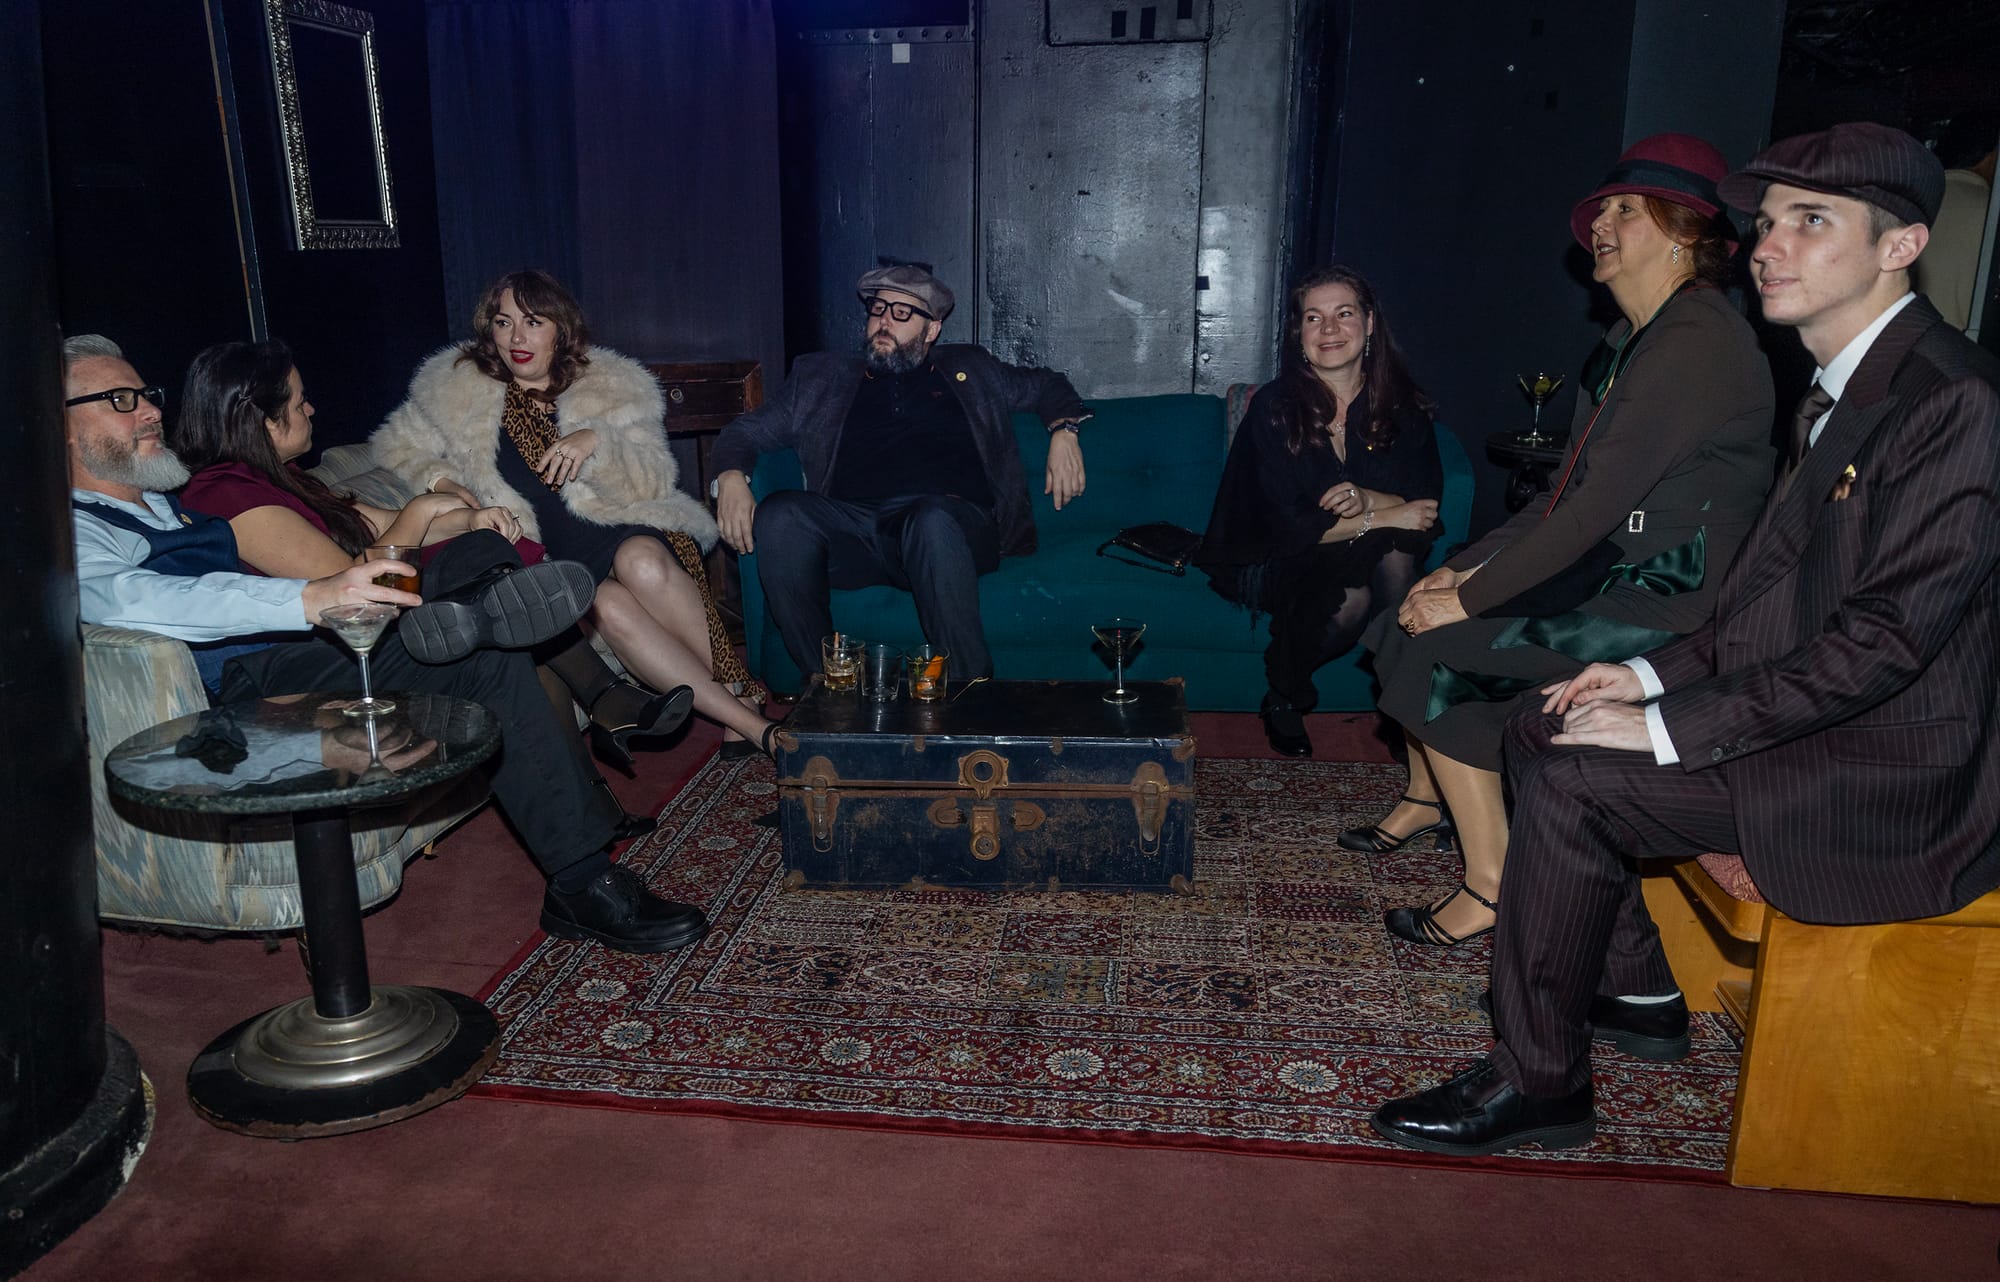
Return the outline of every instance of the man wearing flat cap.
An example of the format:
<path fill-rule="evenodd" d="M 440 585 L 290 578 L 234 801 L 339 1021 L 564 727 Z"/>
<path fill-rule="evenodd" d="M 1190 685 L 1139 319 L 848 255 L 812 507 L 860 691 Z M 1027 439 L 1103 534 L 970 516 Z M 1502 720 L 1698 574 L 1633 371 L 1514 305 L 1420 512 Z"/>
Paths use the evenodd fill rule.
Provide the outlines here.
<path fill-rule="evenodd" d="M 721 433 L 713 453 L 718 523 L 723 537 L 741 553 L 760 552 L 758 571 L 774 622 L 801 672 L 819 670 L 821 638 L 833 631 L 829 591 L 883 583 L 912 593 L 926 640 L 950 654 L 953 679 L 991 676 L 992 664 L 980 620 L 977 577 L 996 568 L 1001 557 L 1030 554 L 1037 545 L 1024 472 L 1010 420 L 1017 411 L 1035 412 L 1051 434 L 1044 490 L 1058 509 L 1084 492 L 1085 473 L 1075 429 L 1090 414 L 1065 376 L 1050 370 L 1009 365 L 977 345 L 934 345 L 953 304 L 952 292 L 922 264 L 896 263 L 865 272 L 856 288 L 868 321 L 860 352 L 801 355 L 784 385 L 765 405 L 740 417 Z M 785 447 L 797 451 L 806 489 L 778 491 L 757 503 L 747 481 L 758 455 Z"/>
<path fill-rule="evenodd" d="M 1643 903 L 1635 859 L 1737 853 L 1762 896 L 1795 920 L 1844 925 L 1949 914 L 2000 885 L 2000 367 L 1908 286 L 1945 188 L 1942 166 L 1911 136 L 1876 124 L 1851 124 L 1778 142 L 1718 186 L 1727 202 L 1756 216 L 1752 273 L 1767 321 L 1795 328 L 1820 368 L 1791 425 L 1790 460 L 1721 586 L 1707 626 L 1623 665 L 1594 664 L 1511 718 L 1505 751 L 1516 808 L 1494 950 L 1491 1002 L 1498 1045 L 1466 1073 L 1377 1111 L 1375 1129 L 1408 1146 L 1453 1154 L 1488 1153 L 1530 1141 L 1561 1148 L 1588 1142 L 1595 1128 L 1589 1045 L 1595 1038 L 1659 1059 L 1686 1053 L 1686 1011 Z M 1593 1027 L 1593 1013 L 1611 996 L 1622 1011 L 1654 1007 L 1649 1026 Z"/>

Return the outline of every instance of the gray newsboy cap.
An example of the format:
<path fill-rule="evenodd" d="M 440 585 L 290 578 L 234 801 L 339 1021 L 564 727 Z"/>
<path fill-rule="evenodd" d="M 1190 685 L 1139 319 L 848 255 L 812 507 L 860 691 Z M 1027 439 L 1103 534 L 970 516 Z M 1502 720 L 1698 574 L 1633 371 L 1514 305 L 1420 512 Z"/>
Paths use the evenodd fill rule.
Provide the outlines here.
<path fill-rule="evenodd" d="M 1875 123 L 1855 122 L 1836 125 L 1828 130 L 1786 138 L 1756 155 L 1744 168 L 1718 182 L 1718 193 L 1731 205 L 1754 215 L 1769 184 L 1776 183 L 1859 200 L 1878 206 L 1905 223 L 1931 225 L 1938 213 L 1946 185 L 1942 164 L 1918 140 L 1903 131 Z"/>
<path fill-rule="evenodd" d="M 951 290 L 923 267 L 913 264 L 896 264 L 877 267 L 863 274 L 857 284 L 857 295 L 865 302 L 882 289 L 894 290 L 917 298 L 938 322 L 943 322 L 954 307 L 954 297 Z"/>

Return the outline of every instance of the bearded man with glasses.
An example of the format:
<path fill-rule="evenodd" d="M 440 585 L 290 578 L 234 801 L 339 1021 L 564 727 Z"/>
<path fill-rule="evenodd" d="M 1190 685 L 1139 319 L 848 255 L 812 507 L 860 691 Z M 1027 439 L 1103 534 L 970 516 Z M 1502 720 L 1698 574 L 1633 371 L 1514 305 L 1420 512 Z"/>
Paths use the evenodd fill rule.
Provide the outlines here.
<path fill-rule="evenodd" d="M 886 584 L 912 593 L 927 641 L 951 653 L 954 679 L 991 676 L 992 664 L 980 619 L 976 578 L 997 568 L 1001 557 L 1033 553 L 1036 543 L 1024 470 L 1010 422 L 1015 412 L 1035 412 L 1051 435 L 1044 490 L 1058 510 L 1084 492 L 1085 472 L 1075 430 L 1091 414 L 1062 373 L 1007 364 L 975 344 L 935 344 L 953 305 L 953 293 L 922 264 L 897 263 L 870 270 L 856 286 L 867 320 L 860 352 L 801 355 L 783 387 L 765 405 L 735 420 L 717 439 L 713 459 L 719 474 L 711 487 L 722 537 L 740 552 L 760 551 L 759 574 L 773 616 L 793 661 L 808 674 L 820 667 L 820 638 L 832 632 L 830 589 Z M 798 453 L 807 487 L 753 499 L 747 478 L 759 454 L 785 448 Z"/>

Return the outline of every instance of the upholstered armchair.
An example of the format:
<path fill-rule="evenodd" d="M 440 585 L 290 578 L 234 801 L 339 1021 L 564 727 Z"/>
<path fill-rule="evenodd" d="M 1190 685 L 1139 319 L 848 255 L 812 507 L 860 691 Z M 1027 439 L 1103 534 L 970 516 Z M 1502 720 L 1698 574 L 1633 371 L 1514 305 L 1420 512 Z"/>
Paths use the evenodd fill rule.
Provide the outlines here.
<path fill-rule="evenodd" d="M 106 919 L 204 931 L 281 932 L 300 926 L 301 912 L 289 822 L 282 817 L 224 819 L 138 807 L 110 798 L 103 778 L 103 756 L 127 737 L 160 722 L 207 708 L 208 701 L 186 644 L 153 633 L 84 624 L 84 674 L 100 916 Z M 403 807 L 356 811 L 353 817 L 356 875 L 364 909 L 392 897 L 401 886 L 404 864 L 486 799 L 484 780 L 476 774 L 445 790 L 421 794 Z M 348 446 L 331 449 L 318 472 L 328 483 L 391 507 L 401 504 L 393 477 L 367 469 L 366 447 Z"/>

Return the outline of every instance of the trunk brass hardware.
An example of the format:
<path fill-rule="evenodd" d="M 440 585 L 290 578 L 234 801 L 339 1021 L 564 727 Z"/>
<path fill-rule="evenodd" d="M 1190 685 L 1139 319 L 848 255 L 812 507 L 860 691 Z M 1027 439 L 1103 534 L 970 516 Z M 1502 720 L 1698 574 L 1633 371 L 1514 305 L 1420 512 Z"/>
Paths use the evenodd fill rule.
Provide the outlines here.
<path fill-rule="evenodd" d="M 1062 736 L 1055 736 L 1050 739 L 1049 748 L 1051 755 L 1060 756 L 1064 750 L 1065 745 Z"/>
<path fill-rule="evenodd" d="M 826 853 L 833 849 L 833 832 L 834 818 L 840 802 L 839 777 L 833 764 L 822 755 L 810 758 L 801 772 L 800 786 L 801 798 L 812 835 L 815 852 Z"/>
<path fill-rule="evenodd" d="M 934 825 L 941 828 L 954 827 L 965 822 L 963 814 L 959 809 L 955 798 L 948 797 L 935 800 L 928 809 L 928 816 Z"/>
<path fill-rule="evenodd" d="M 973 805 L 970 816 L 971 852 L 975 860 L 990 861 L 999 856 L 1000 848 L 998 837 L 998 807 L 995 803 L 984 802 Z"/>
<path fill-rule="evenodd" d="M 1046 816 L 1041 806 L 1031 802 L 1016 800 L 1011 803 L 1011 817 L 1015 831 L 1020 832 L 1030 831 L 1039 827 L 1045 822 Z"/>
<path fill-rule="evenodd" d="M 783 886 L 788 889 L 796 889 L 803 886 L 806 881 L 806 873 L 801 869 L 795 868 L 788 871 L 783 878 Z"/>
<path fill-rule="evenodd" d="M 1175 894 L 1183 896 L 1191 896 L 1194 892 L 1191 883 L 1185 875 L 1176 872 L 1170 880 L 1170 888 Z"/>
<path fill-rule="evenodd" d="M 1196 737 L 1189 735 L 1182 738 L 1171 751 L 1171 755 L 1176 762 L 1183 762 L 1195 756 L 1196 752 Z"/>
<path fill-rule="evenodd" d="M 981 801 L 989 798 L 995 790 L 1007 788 L 1009 764 L 1005 757 L 988 749 L 979 749 L 959 759 L 959 784 L 971 790 Z"/>
<path fill-rule="evenodd" d="M 1140 836 L 1139 847 L 1142 854 L 1152 855 L 1158 852 L 1161 833 L 1171 793 L 1164 770 L 1157 762 L 1144 762 L 1136 770 L 1131 784 L 1133 805 Z"/>

